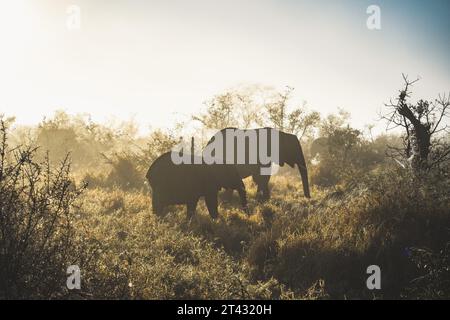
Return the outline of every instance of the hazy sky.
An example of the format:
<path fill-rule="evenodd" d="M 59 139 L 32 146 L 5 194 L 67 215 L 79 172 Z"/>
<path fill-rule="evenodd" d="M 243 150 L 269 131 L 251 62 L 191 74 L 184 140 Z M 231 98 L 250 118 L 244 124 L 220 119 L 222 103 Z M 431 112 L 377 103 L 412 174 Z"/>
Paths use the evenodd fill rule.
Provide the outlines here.
<path fill-rule="evenodd" d="M 272 0 L 235 1 L 193 0 L 185 1 L 67 0 L 1 0 L 0 6 L 0 113 L 17 116 L 18 123 L 34 124 L 57 109 L 64 109 L 70 113 L 88 112 L 99 122 L 114 116 L 127 119 L 133 115 L 143 128 L 167 126 L 201 109 L 203 101 L 220 92 L 240 84 L 261 84 L 282 88 L 287 85 L 294 87 L 296 99 L 307 101 L 309 106 L 325 114 L 342 107 L 351 112 L 354 125 L 361 127 L 376 120 L 378 110 L 402 86 L 401 73 L 423 77 L 414 89 L 416 96 L 430 98 L 450 90 L 450 21 L 450 1 L 360 1 L 302 1 Z M 368 30 L 366 8 L 373 3 L 381 7 L 381 30 Z M 68 17 L 67 9 L 72 3 L 81 9 L 80 30 L 70 30 L 66 25 Z"/>

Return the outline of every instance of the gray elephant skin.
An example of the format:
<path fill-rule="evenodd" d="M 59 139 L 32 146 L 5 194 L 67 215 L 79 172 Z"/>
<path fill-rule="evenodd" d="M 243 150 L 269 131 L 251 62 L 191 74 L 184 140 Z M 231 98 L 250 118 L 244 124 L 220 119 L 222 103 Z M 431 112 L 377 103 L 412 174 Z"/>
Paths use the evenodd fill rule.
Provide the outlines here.
<path fill-rule="evenodd" d="M 231 165 L 224 165 L 216 164 L 208 165 L 203 163 L 199 164 L 174 164 L 171 158 L 171 151 L 162 155 L 153 162 L 146 175 L 146 177 L 152 190 L 152 202 L 153 212 L 158 215 L 162 215 L 164 208 L 169 205 L 186 205 L 188 218 L 191 218 L 195 213 L 196 207 L 200 198 L 204 197 L 207 208 L 211 217 L 215 219 L 218 215 L 218 191 L 222 188 L 228 188 L 238 190 L 241 198 L 242 205 L 245 210 L 247 205 L 245 187 L 235 167 Z M 191 163 L 194 163 L 193 156 Z"/>
<path fill-rule="evenodd" d="M 223 146 L 222 153 L 223 157 L 222 162 L 226 163 L 227 130 L 231 130 L 236 135 L 240 133 L 247 136 L 257 136 L 257 141 L 252 142 L 257 144 L 256 148 L 259 155 L 259 146 L 260 132 L 263 130 L 277 130 L 279 139 L 279 154 L 278 161 L 274 161 L 277 165 L 282 166 L 286 164 L 293 168 L 296 164 L 302 180 L 303 189 L 305 197 L 310 198 L 310 194 L 307 167 L 302 148 L 298 139 L 295 135 L 286 133 L 273 128 L 263 128 L 243 130 L 231 127 L 222 129 L 213 136 L 208 143 L 208 145 L 214 142 L 217 135 L 221 135 L 223 142 Z M 239 175 L 242 179 L 251 176 L 256 184 L 258 194 L 262 194 L 262 199 L 266 200 L 270 198 L 270 193 L 268 185 L 271 175 L 261 175 L 261 168 L 268 167 L 259 162 L 256 164 L 249 163 L 249 151 L 250 139 L 247 139 L 245 145 L 245 162 L 239 165 L 235 157 L 234 162 Z M 268 155 L 271 152 L 270 139 L 267 139 L 267 144 L 266 148 Z M 235 136 L 233 143 L 235 147 L 234 156 L 237 157 L 237 139 Z"/>

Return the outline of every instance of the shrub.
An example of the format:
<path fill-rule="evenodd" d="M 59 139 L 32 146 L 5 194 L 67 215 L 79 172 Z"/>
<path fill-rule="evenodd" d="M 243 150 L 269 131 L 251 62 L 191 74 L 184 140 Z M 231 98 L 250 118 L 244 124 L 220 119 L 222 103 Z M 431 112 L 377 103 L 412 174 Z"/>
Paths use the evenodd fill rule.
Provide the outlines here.
<path fill-rule="evenodd" d="M 72 182 L 69 176 L 70 170 L 70 163 L 67 155 L 58 168 L 51 167 L 48 157 L 40 162 L 35 161 L 36 148 L 26 147 L 12 149 L 8 147 L 7 126 L 4 120 L 0 118 L 0 276 L 0 298 L 51 298 L 61 291 L 61 287 L 65 282 L 65 271 L 67 267 L 75 262 L 77 254 L 74 250 L 76 246 L 73 240 L 74 230 L 72 224 L 73 207 L 83 188 L 77 188 Z"/>
<path fill-rule="evenodd" d="M 145 188 L 146 181 L 145 180 L 145 172 L 144 172 L 138 168 L 138 160 L 134 154 L 122 152 L 123 153 L 116 153 L 108 157 L 102 153 L 106 165 L 103 165 L 102 170 L 98 168 L 89 170 L 82 174 L 82 180 L 87 183 L 89 188 L 94 188 L 101 187 L 110 189 L 119 188 L 125 190 L 141 190 Z"/>
<path fill-rule="evenodd" d="M 365 282 L 367 265 L 378 264 L 382 271 L 382 290 L 375 293 L 377 297 L 390 298 L 449 297 L 448 266 L 448 247 L 450 224 L 449 209 L 450 205 L 449 180 L 429 172 L 427 176 L 417 177 L 407 170 L 396 168 L 387 168 L 364 176 L 357 186 L 342 191 L 339 197 L 325 195 L 312 207 L 299 208 L 295 207 L 281 215 L 277 215 L 269 233 L 263 234 L 251 244 L 247 260 L 260 278 L 267 279 L 273 277 L 302 296 L 308 296 L 308 292 L 319 280 L 323 280 L 321 296 L 335 298 L 373 298 L 373 292 L 366 289 Z"/>

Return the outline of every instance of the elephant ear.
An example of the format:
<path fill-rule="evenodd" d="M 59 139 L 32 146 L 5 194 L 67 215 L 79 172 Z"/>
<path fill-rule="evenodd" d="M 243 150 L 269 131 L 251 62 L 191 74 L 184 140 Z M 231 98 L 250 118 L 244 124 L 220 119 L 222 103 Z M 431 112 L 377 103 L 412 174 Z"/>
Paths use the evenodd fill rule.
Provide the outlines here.
<path fill-rule="evenodd" d="M 236 166 L 235 165 L 231 165 L 227 167 L 227 172 L 226 172 L 229 177 L 229 186 L 234 189 L 238 189 L 240 188 L 242 184 L 242 180 L 241 176 L 240 176 Z"/>
<path fill-rule="evenodd" d="M 210 166 L 212 167 L 211 177 L 212 181 L 214 181 L 217 188 L 229 188 L 236 189 L 240 185 L 241 179 L 235 166 L 233 165 L 219 164 Z"/>
<path fill-rule="evenodd" d="M 208 185 L 210 188 L 214 188 L 219 189 L 223 187 L 224 181 L 223 181 L 226 176 L 224 172 L 224 168 L 223 167 L 224 165 L 213 164 L 211 165 L 206 165 L 208 174 L 206 178 L 208 181 Z"/>
<path fill-rule="evenodd" d="M 279 140 L 280 140 L 279 153 L 279 157 L 280 167 L 287 163 L 290 167 L 294 167 L 297 161 L 296 161 L 298 150 L 298 145 L 299 143 L 297 137 L 294 135 L 281 132 L 280 131 L 280 135 Z"/>

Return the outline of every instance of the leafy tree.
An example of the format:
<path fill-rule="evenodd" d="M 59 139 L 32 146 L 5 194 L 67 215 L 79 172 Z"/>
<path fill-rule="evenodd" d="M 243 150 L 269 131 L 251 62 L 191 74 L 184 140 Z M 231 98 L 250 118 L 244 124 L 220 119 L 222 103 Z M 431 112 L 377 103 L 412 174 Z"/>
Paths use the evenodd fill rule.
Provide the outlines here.
<path fill-rule="evenodd" d="M 213 98 L 205 103 L 206 107 L 206 113 L 192 116 L 192 119 L 201 122 L 206 128 L 213 129 L 219 129 L 232 126 L 237 126 L 237 120 L 234 113 L 235 106 L 233 100 L 235 98 L 231 92 L 229 92 L 222 94 L 218 95 Z"/>
<path fill-rule="evenodd" d="M 48 151 L 51 159 L 55 161 L 60 161 L 70 152 L 74 167 L 79 168 L 97 164 L 101 158 L 101 154 L 126 151 L 135 147 L 135 142 L 137 138 L 137 125 L 132 121 L 127 121 L 105 125 L 101 125 L 93 122 L 89 115 L 79 115 L 71 116 L 63 111 L 57 111 L 53 117 L 49 119 L 45 119 L 39 125 L 36 131 L 33 144 L 39 147 L 38 154 L 42 159 Z"/>
<path fill-rule="evenodd" d="M 268 124 L 280 130 L 297 135 L 300 139 L 304 137 L 312 137 L 315 129 L 319 123 L 320 119 L 320 114 L 314 111 L 308 112 L 305 102 L 301 107 L 294 108 L 292 111 L 289 111 L 289 102 L 292 96 L 293 88 L 289 87 L 286 87 L 285 91 L 276 93 L 274 99 L 265 106 L 267 112 Z"/>
<path fill-rule="evenodd" d="M 317 161 L 313 168 L 312 182 L 321 186 L 333 186 L 340 183 L 356 181 L 361 175 L 368 172 L 374 168 L 384 160 L 384 153 L 383 144 L 376 140 L 371 140 L 367 139 L 360 130 L 354 129 L 348 124 L 349 114 L 342 110 L 336 115 L 329 115 L 322 123 L 320 129 L 320 136 L 311 145 L 310 152 L 311 156 Z"/>
<path fill-rule="evenodd" d="M 218 130 L 228 127 L 248 128 L 262 125 L 263 120 L 261 111 L 270 91 L 266 88 L 254 85 L 252 86 L 243 86 L 229 90 L 212 98 L 204 103 L 206 108 L 205 112 L 192 116 L 192 119 L 201 123 L 205 127 L 203 128 Z"/>

